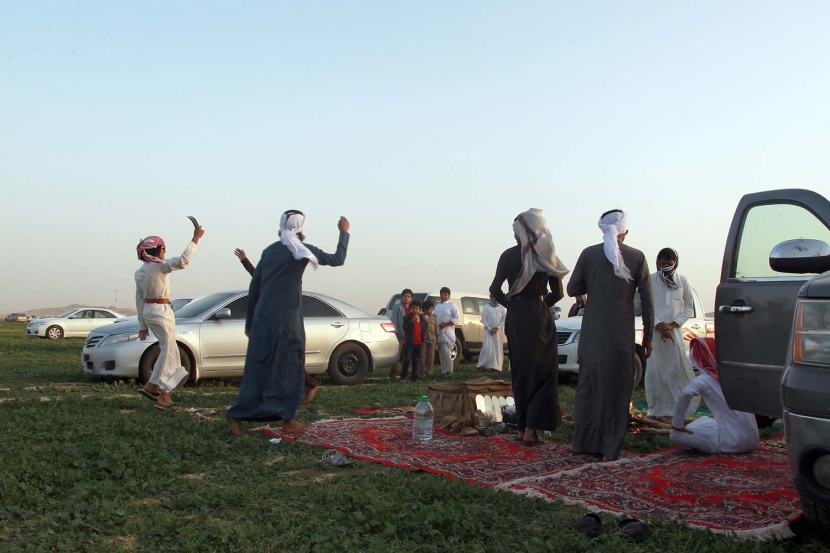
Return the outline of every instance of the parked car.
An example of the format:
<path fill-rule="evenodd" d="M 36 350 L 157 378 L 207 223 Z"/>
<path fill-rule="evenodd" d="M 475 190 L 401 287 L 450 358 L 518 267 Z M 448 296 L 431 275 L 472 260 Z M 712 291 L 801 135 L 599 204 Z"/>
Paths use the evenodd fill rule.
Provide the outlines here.
<path fill-rule="evenodd" d="M 194 301 L 199 298 L 177 298 L 170 301 L 171 308 L 174 313 L 186 305 Z M 133 322 L 138 320 L 137 315 L 124 317 L 113 322 L 114 323 L 122 324 L 126 322 Z"/>
<path fill-rule="evenodd" d="M 481 351 L 484 332 L 481 316 L 484 307 L 489 301 L 489 294 L 480 294 L 461 292 L 453 292 L 449 301 L 457 306 L 459 314 L 459 323 L 455 326 L 456 342 L 451 350 L 451 355 L 454 366 L 458 365 L 462 357 L 466 360 L 471 360 Z M 440 301 L 440 292 L 415 292 L 412 299 L 422 303 L 428 300 L 437 305 Z M 401 293 L 392 295 L 386 307 L 379 310 L 379 315 L 391 316 L 394 310 L 401 302 Z M 505 337 L 505 351 L 507 348 L 507 341 Z M 436 361 L 438 360 L 436 351 Z"/>
<path fill-rule="evenodd" d="M 346 303 L 322 294 L 303 292 L 303 303 L 306 338 L 306 369 L 311 375 L 326 373 L 337 384 L 358 384 L 377 367 L 391 364 L 399 351 L 392 323 L 385 317 L 368 314 Z M 243 373 L 248 342 L 244 332 L 248 298 L 247 289 L 215 293 L 190 303 L 176 312 L 176 337 L 182 361 L 191 379 L 238 377 Z M 137 378 L 142 382 L 148 381 L 159 352 L 157 339 L 152 334 L 144 341 L 138 340 L 139 324 L 134 321 L 101 327 L 88 335 L 81 356 L 82 367 L 86 374 L 103 377 Z"/>
<path fill-rule="evenodd" d="M 21 313 L 10 313 L 4 318 L 5 322 L 28 322 L 28 315 Z"/>
<path fill-rule="evenodd" d="M 830 535 L 830 353 L 830 200 L 809 190 L 787 189 L 748 194 L 741 199 L 734 214 L 724 251 L 721 276 L 716 295 L 716 351 L 722 389 L 729 406 L 736 410 L 774 417 L 783 417 L 788 460 L 805 515 L 826 537 Z"/>
<path fill-rule="evenodd" d="M 29 323 L 27 327 L 27 336 L 34 338 L 59 339 L 73 337 L 86 337 L 90 331 L 99 327 L 110 324 L 116 320 L 126 316 L 106 308 L 91 308 L 85 307 L 68 311 L 55 317 L 37 319 Z"/>
<path fill-rule="evenodd" d="M 578 344 L 581 334 L 582 314 L 559 320 L 556 323 L 557 329 L 559 370 L 562 377 L 577 376 L 579 371 L 578 358 Z M 713 330 L 713 321 L 707 317 L 697 292 L 693 288 L 692 293 L 694 300 L 694 313 L 683 326 L 684 344 L 688 353 L 689 343 L 694 337 L 712 335 Z M 638 293 L 634 295 L 635 308 L 635 348 L 637 352 L 637 372 L 635 376 L 635 387 L 642 381 L 646 363 L 641 346 L 643 330 L 641 316 L 641 308 Z"/>

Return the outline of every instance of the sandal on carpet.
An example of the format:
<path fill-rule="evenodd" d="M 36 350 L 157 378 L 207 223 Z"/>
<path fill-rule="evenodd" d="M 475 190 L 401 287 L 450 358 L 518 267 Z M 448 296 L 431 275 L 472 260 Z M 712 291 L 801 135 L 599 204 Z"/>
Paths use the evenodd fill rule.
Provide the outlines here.
<path fill-rule="evenodd" d="M 334 449 L 329 449 L 322 455 L 321 462 L 327 463 L 333 466 L 348 466 L 354 463 L 346 457 L 343 453 Z"/>
<path fill-rule="evenodd" d="M 587 538 L 594 539 L 599 537 L 602 532 L 602 525 L 600 517 L 594 513 L 587 513 L 575 521 L 575 529 L 589 537 Z"/>
<path fill-rule="evenodd" d="M 543 445 L 545 442 L 542 440 L 537 440 L 539 439 L 532 441 L 521 441 L 522 445 L 532 447 Z"/>
<path fill-rule="evenodd" d="M 627 518 L 620 520 L 619 527 L 622 534 L 636 543 L 642 542 L 646 536 L 646 525 L 641 521 L 636 519 Z"/>
<path fill-rule="evenodd" d="M 143 388 L 140 388 L 137 390 L 140 395 L 146 398 L 151 401 L 156 402 L 158 398 L 158 394 L 154 394 L 148 391 Z"/>

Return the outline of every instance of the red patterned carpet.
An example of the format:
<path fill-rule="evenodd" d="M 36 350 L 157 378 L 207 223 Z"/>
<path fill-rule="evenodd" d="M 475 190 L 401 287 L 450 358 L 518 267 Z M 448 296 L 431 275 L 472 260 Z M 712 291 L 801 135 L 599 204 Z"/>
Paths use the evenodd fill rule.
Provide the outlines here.
<path fill-rule="evenodd" d="M 436 430 L 432 442 L 416 443 L 411 437 L 412 419 L 404 417 L 333 420 L 316 422 L 303 434 L 281 434 L 279 428 L 263 428 L 262 432 L 288 440 L 336 449 L 356 458 L 411 470 L 420 470 L 531 496 L 580 504 L 591 510 L 648 519 L 672 520 L 717 532 L 764 539 L 791 535 L 787 524 L 801 514 L 798 498 L 791 481 L 785 452 L 775 448 L 761 447 L 751 454 L 703 456 L 670 450 L 644 455 L 626 454 L 616 463 L 594 463 L 590 457 L 572 455 L 565 446 L 549 442 L 542 446 L 528 447 L 515 442 L 509 434 L 496 437 L 461 437 Z"/>

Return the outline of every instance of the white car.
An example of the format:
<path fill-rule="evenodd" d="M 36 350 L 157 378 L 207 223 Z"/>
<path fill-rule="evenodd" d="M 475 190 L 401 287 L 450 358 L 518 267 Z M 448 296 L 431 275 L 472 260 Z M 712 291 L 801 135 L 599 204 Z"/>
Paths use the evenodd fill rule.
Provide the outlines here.
<path fill-rule="evenodd" d="M 351 305 L 325 295 L 304 291 L 302 295 L 306 338 L 305 364 L 310 375 L 325 373 L 337 384 L 359 384 L 377 367 L 392 364 L 398 353 L 398 344 L 392 323 L 386 317 L 368 314 Z M 190 303 L 176 312 L 176 338 L 182 362 L 191 379 L 237 377 L 243 374 L 248 342 L 244 332 L 248 298 L 247 289 L 215 293 Z M 136 378 L 144 383 L 149 379 L 159 352 L 158 340 L 151 333 L 145 341 L 138 340 L 139 324 L 134 321 L 104 326 L 89 334 L 81 354 L 82 368 L 87 375 L 100 377 Z"/>
<path fill-rule="evenodd" d="M 71 310 L 55 317 L 40 318 L 30 322 L 27 327 L 27 336 L 33 338 L 58 339 L 72 337 L 79 337 L 84 338 L 93 330 L 99 327 L 110 324 L 126 316 L 109 309 L 92 307 L 85 307 Z"/>
<path fill-rule="evenodd" d="M 170 301 L 170 305 L 173 312 L 177 312 L 181 308 L 191 303 L 197 299 L 201 299 L 200 298 L 178 298 Z M 134 322 L 138 320 L 137 315 L 130 316 L 124 317 L 112 322 L 115 323 L 122 324 L 128 322 Z"/>
<path fill-rule="evenodd" d="M 581 335 L 582 315 L 575 316 L 556 321 L 558 344 L 559 373 L 565 377 L 578 375 L 579 370 L 578 359 L 578 343 Z M 714 322 L 711 318 L 707 318 L 700 299 L 697 293 L 693 288 L 692 293 L 694 300 L 694 313 L 682 327 L 684 338 L 684 344 L 688 353 L 689 342 L 696 336 L 714 336 Z M 643 329 L 640 313 L 639 295 L 635 295 L 635 344 L 639 351 L 642 338 Z M 638 363 L 638 373 L 635 377 L 635 388 L 643 377 L 643 366 L 639 354 L 636 359 Z"/>

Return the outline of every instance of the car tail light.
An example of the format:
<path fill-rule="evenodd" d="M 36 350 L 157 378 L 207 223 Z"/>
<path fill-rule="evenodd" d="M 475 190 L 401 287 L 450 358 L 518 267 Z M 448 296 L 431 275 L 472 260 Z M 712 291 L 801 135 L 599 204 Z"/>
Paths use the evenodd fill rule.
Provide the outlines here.
<path fill-rule="evenodd" d="M 393 333 L 395 332 L 395 328 L 393 323 L 391 322 L 382 322 L 381 325 L 382 329 L 386 331 L 387 332 Z"/>
<path fill-rule="evenodd" d="M 797 300 L 793 337 L 793 348 L 792 361 L 830 365 L 830 300 Z"/>

